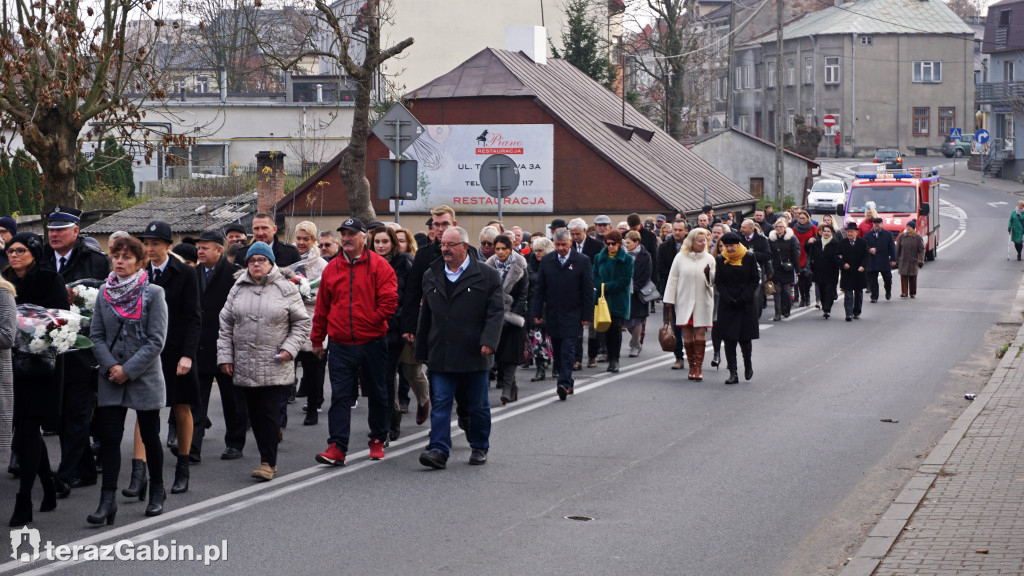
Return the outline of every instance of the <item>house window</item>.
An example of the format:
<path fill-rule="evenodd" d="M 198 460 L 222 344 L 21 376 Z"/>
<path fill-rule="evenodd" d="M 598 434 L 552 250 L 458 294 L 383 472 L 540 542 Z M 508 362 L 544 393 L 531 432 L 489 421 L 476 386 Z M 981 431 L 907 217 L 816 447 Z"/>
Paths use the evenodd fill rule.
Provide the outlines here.
<path fill-rule="evenodd" d="M 772 60 L 767 63 L 767 88 L 775 88 L 775 64 Z"/>
<path fill-rule="evenodd" d="M 835 119 L 835 125 L 829 129 L 829 134 L 833 134 L 836 132 L 840 131 L 841 119 L 840 109 L 836 108 L 825 108 L 825 114 L 833 116 Z"/>
<path fill-rule="evenodd" d="M 941 75 L 942 61 L 913 61 L 913 83 L 940 83 L 942 80 Z"/>
<path fill-rule="evenodd" d="M 795 61 L 792 59 L 788 59 L 786 62 L 785 75 L 785 86 L 793 86 L 795 83 Z"/>
<path fill-rule="evenodd" d="M 805 59 L 804 75 L 803 82 L 805 84 L 811 84 L 813 81 L 813 58 L 809 57 Z"/>
<path fill-rule="evenodd" d="M 825 67 L 824 71 L 825 75 L 824 83 L 827 85 L 832 85 L 839 84 L 840 80 L 840 57 L 825 57 Z"/>
<path fill-rule="evenodd" d="M 913 120 L 913 136 L 925 136 L 929 135 L 929 121 L 930 109 L 927 107 L 914 107 L 912 116 Z"/>
<path fill-rule="evenodd" d="M 208 77 L 204 76 L 197 77 L 196 92 L 201 93 L 207 93 L 209 90 Z"/>
<path fill-rule="evenodd" d="M 749 119 L 748 115 L 739 115 L 739 129 L 744 132 L 749 132 Z"/>
<path fill-rule="evenodd" d="M 720 100 L 720 85 L 718 81 L 716 81 L 711 83 L 710 92 L 710 99 L 715 100 Z"/>
<path fill-rule="evenodd" d="M 955 126 L 955 107 L 938 107 L 938 134 L 941 135 L 950 133 Z"/>
<path fill-rule="evenodd" d="M 793 133 L 795 129 L 795 109 L 787 109 L 786 124 L 785 132 Z"/>
<path fill-rule="evenodd" d="M 1008 26 L 1010 22 L 1010 18 L 1011 10 L 1007 9 L 1002 9 L 1004 10 L 1000 10 L 999 17 L 999 26 Z"/>
<path fill-rule="evenodd" d="M 1008 83 L 1015 81 L 1015 73 L 1014 61 L 1008 60 L 1003 62 L 1003 81 Z"/>
<path fill-rule="evenodd" d="M 868 35 L 866 36 L 860 36 L 860 44 L 868 46 L 872 45 L 873 40 L 872 36 Z"/>
<path fill-rule="evenodd" d="M 755 64 L 754 69 L 754 74 L 755 88 L 760 89 L 763 85 L 763 64 Z"/>
<path fill-rule="evenodd" d="M 736 90 L 746 89 L 750 87 L 749 78 L 749 74 L 750 66 L 737 66 L 735 69 L 735 84 L 734 86 Z"/>
<path fill-rule="evenodd" d="M 728 94 L 729 89 L 727 76 L 724 75 L 718 78 L 719 87 L 719 91 L 721 95 L 721 99 L 725 99 Z"/>

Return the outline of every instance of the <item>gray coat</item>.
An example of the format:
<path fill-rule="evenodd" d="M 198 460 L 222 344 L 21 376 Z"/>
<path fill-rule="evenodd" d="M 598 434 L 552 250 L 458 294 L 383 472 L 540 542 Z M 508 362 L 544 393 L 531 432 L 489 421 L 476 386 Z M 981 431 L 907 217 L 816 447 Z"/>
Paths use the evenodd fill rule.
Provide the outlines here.
<path fill-rule="evenodd" d="M 0 289 L 0 465 L 6 465 L 9 459 L 13 426 L 13 376 L 11 350 L 18 334 L 16 303 L 14 297 L 8 290 Z"/>
<path fill-rule="evenodd" d="M 163 288 L 149 283 L 143 296 L 141 317 L 136 321 L 122 318 L 105 299 L 105 287 L 97 298 L 94 317 L 90 326 L 90 338 L 94 344 L 93 351 L 100 368 L 98 382 L 98 406 L 121 406 L 136 410 L 159 410 L 166 405 L 166 391 L 160 355 L 166 339 L 168 320 L 168 312 Z M 130 380 L 121 385 L 115 384 L 106 377 L 109 371 L 114 365 L 121 365 Z"/>
<path fill-rule="evenodd" d="M 231 291 L 219 317 L 220 331 L 217 346 L 217 364 L 233 364 L 234 385 L 243 387 L 280 386 L 293 384 L 295 380 L 294 362 L 278 362 L 273 357 L 284 349 L 294 358 L 300 351 L 304 342 L 310 339 L 311 322 L 296 285 L 284 277 L 280 269 L 275 265 L 261 283 L 256 283 L 246 270 L 242 272 Z"/>

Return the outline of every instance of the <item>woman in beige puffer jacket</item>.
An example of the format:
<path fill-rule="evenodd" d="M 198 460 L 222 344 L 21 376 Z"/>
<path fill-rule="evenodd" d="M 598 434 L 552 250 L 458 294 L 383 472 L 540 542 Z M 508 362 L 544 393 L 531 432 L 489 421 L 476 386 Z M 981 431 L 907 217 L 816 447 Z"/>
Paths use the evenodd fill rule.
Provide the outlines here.
<path fill-rule="evenodd" d="M 273 262 L 273 255 L 266 243 L 256 242 L 249 248 L 247 269 L 241 273 L 231 290 L 220 314 L 220 328 L 217 349 L 217 361 L 223 371 L 233 376 L 235 385 L 241 388 L 246 399 L 253 431 L 261 457 L 261 464 L 251 475 L 259 480 L 271 480 L 276 472 L 277 444 L 281 436 L 279 417 L 281 400 L 294 381 L 295 371 L 293 360 L 310 336 L 311 322 L 296 285 L 287 279 Z"/>

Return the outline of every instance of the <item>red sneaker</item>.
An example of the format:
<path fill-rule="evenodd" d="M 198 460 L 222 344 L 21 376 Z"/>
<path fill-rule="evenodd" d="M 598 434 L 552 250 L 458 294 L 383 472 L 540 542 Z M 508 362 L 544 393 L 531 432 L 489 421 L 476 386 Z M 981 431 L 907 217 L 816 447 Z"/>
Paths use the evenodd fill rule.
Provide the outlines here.
<path fill-rule="evenodd" d="M 326 451 L 322 453 L 318 453 L 315 458 L 317 462 L 335 466 L 345 466 L 345 454 L 338 447 L 336 443 L 331 443 Z"/>
<path fill-rule="evenodd" d="M 369 446 L 369 458 L 372 460 L 379 460 L 383 459 L 385 455 L 384 450 L 384 445 L 382 441 L 378 439 L 371 439 Z"/>

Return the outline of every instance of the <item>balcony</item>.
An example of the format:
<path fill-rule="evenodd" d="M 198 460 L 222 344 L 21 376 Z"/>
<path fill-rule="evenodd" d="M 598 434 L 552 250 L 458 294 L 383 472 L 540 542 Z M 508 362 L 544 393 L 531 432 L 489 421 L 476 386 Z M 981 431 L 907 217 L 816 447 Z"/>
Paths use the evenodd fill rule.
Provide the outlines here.
<path fill-rule="evenodd" d="M 1024 103 L 1024 82 L 1004 82 L 1000 83 L 982 83 L 976 84 L 975 99 L 976 104 L 1001 104 Z"/>

